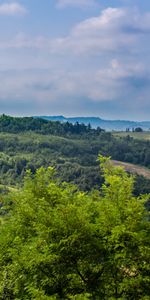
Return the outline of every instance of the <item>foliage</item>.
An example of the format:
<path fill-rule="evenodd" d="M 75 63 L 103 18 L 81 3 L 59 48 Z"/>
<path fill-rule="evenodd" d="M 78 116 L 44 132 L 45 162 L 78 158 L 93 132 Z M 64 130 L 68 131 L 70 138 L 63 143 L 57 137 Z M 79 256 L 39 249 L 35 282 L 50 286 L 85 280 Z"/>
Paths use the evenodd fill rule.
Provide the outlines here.
<path fill-rule="evenodd" d="M 7 187 L 21 185 L 27 169 L 31 169 L 34 174 L 40 166 L 48 167 L 50 165 L 55 167 L 59 172 L 60 177 L 65 181 L 77 184 L 81 190 L 86 191 L 96 188 L 102 185 L 103 179 L 98 170 L 98 162 L 96 162 L 98 153 L 106 156 L 110 156 L 114 159 L 150 167 L 150 141 L 132 139 L 128 134 L 126 137 L 116 138 L 110 132 L 105 132 L 99 128 L 96 130 L 82 124 L 75 124 L 55 122 L 45 120 L 37 118 L 15 118 L 3 115 L 0 118 L 0 183 L 3 187 L 0 192 L 7 191 Z M 144 181 L 141 177 L 137 179 L 134 190 L 136 195 L 144 191 L 150 192 L 150 181 Z"/>
<path fill-rule="evenodd" d="M 49 121 L 41 118 L 29 117 L 14 117 L 8 116 L 4 114 L 0 116 L 0 132 L 18 133 L 28 131 L 33 131 L 38 133 L 47 134 L 52 134 L 56 135 L 63 136 L 67 134 L 74 135 L 79 135 L 92 133 L 97 135 L 104 130 L 98 127 L 97 129 L 92 129 L 90 125 L 86 126 L 85 124 L 80 124 L 77 122 L 74 124 L 68 122 L 64 123 L 62 123 L 58 121 Z"/>
<path fill-rule="evenodd" d="M 111 299 L 149 299 L 150 289 L 150 249 L 149 234 L 150 227 L 149 216 L 144 207 L 145 196 L 135 198 L 132 194 L 133 186 L 133 177 L 129 177 L 127 173 L 120 167 L 113 167 L 108 159 L 100 156 L 101 170 L 103 170 L 104 182 L 101 190 L 87 193 L 78 191 L 77 187 L 64 182 L 60 183 L 52 167 L 39 169 L 34 176 L 28 171 L 22 190 L 11 195 L 14 205 L 0 228 L 1 239 L 0 250 L 0 299 L 41 299 L 45 300 L 68 299 L 96 299 Z"/>
<path fill-rule="evenodd" d="M 136 129 L 135 127 L 135 132 L 143 132 L 143 129 L 141 127 L 137 127 Z"/>
<path fill-rule="evenodd" d="M 0 183 L 5 186 L 21 185 L 24 176 L 27 169 L 31 169 L 33 173 L 41 166 L 47 167 L 50 165 L 54 166 L 59 172 L 60 177 L 65 181 L 75 183 L 84 191 L 88 191 L 102 184 L 103 180 L 98 171 L 98 162 L 96 162 L 98 153 L 105 155 L 110 155 L 114 159 L 132 162 L 138 164 L 149 166 L 150 162 L 150 142 L 146 141 L 138 141 L 127 137 L 119 139 L 114 138 L 110 133 L 102 132 L 97 135 L 90 134 L 68 137 L 67 136 L 63 137 L 55 135 L 47 135 L 29 131 L 16 134 L 8 133 L 0 133 Z M 135 193 L 138 194 L 143 191 L 143 179 L 139 178 L 136 187 Z M 147 192 L 150 192 L 150 184 L 147 184 Z"/>

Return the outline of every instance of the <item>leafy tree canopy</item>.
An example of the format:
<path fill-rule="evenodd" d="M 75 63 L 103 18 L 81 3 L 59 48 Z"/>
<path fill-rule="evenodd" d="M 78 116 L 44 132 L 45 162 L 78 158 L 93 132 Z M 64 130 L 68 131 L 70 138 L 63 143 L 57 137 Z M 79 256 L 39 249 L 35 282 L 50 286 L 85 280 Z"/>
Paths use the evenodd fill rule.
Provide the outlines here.
<path fill-rule="evenodd" d="M 0 299 L 35 299 L 40 300 L 72 299 L 76 300 L 98 299 L 149 299 L 150 291 L 150 245 L 149 236 L 150 226 L 148 213 L 143 206 L 147 196 L 137 197 L 132 196 L 133 184 L 133 177 L 129 176 L 121 167 L 113 167 L 108 159 L 101 156 L 99 157 L 105 180 L 101 190 L 88 193 L 80 192 L 75 186 L 60 182 L 55 176 L 55 172 L 53 168 L 44 169 L 43 167 L 38 170 L 34 176 L 29 171 L 26 176 L 24 186 L 20 192 L 12 193 L 9 197 L 14 204 L 0 226 L 1 241 L 0 246 Z"/>

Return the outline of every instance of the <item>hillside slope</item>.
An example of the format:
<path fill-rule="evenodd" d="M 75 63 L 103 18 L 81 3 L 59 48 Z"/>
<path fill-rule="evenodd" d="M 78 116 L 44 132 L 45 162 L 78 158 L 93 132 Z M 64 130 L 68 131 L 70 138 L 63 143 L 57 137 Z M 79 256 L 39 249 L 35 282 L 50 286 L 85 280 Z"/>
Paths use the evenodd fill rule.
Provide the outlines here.
<path fill-rule="evenodd" d="M 138 165 L 133 164 L 120 161 L 115 160 L 111 160 L 113 164 L 113 165 L 118 166 L 124 167 L 124 169 L 128 172 L 133 174 L 137 174 L 141 176 L 143 176 L 148 179 L 150 179 L 150 169 L 143 167 L 142 167 Z"/>

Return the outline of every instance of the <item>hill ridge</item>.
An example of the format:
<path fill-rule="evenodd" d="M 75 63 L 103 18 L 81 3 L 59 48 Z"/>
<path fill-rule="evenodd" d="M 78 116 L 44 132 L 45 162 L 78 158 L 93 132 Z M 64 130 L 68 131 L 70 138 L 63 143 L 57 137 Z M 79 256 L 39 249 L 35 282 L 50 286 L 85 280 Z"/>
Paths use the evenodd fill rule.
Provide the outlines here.
<path fill-rule="evenodd" d="M 116 120 L 103 119 L 101 118 L 96 116 L 92 117 L 84 117 L 86 116 L 80 117 L 65 117 L 61 115 L 59 116 L 60 115 L 56 116 L 33 116 L 36 118 L 41 118 L 47 120 L 53 121 L 68 122 L 73 123 L 73 124 L 77 122 L 79 123 L 83 123 L 86 125 L 90 124 L 93 128 L 95 128 L 99 127 L 109 131 L 115 130 L 122 131 L 129 130 L 131 131 L 137 127 L 141 127 L 142 129 L 147 131 L 148 130 L 150 129 L 150 121 L 142 121 L 122 120 L 120 119 Z"/>

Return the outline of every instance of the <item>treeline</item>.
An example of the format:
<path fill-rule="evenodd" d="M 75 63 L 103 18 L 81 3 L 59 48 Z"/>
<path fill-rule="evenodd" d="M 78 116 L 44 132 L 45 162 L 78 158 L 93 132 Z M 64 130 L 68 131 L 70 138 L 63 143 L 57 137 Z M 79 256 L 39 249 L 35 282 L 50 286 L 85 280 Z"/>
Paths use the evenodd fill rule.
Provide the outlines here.
<path fill-rule="evenodd" d="M 125 137 L 122 137 L 118 138 L 115 140 L 111 139 L 110 143 L 109 144 L 109 154 L 112 153 L 112 157 L 117 160 L 118 160 L 135 164 L 138 164 L 150 168 L 150 141 L 148 140 L 139 140 L 129 136 L 129 135 Z"/>
<path fill-rule="evenodd" d="M 77 122 L 74 124 L 68 122 L 64 123 L 62 123 L 58 121 L 51 121 L 45 120 L 41 118 L 27 117 L 11 117 L 4 114 L 0 116 L 0 132 L 18 133 L 28 131 L 32 131 L 43 134 L 50 134 L 62 136 L 69 134 L 72 135 L 76 135 L 89 134 L 87 133 L 94 134 L 99 134 L 99 132 L 103 131 L 105 131 L 98 127 L 97 129 L 92 129 L 90 123 L 87 127 L 85 124 L 80 124 Z"/>
<path fill-rule="evenodd" d="M 75 139 L 88 140 L 89 144 L 92 148 L 92 153 L 97 155 L 99 150 L 103 155 L 110 155 L 114 159 L 126 162 L 130 162 L 135 164 L 139 164 L 150 168 L 150 141 L 142 141 L 134 139 L 128 135 L 127 137 L 118 138 L 114 138 L 112 134 L 107 132 L 100 128 L 94 129 L 91 128 L 90 123 L 87 127 L 86 125 L 77 123 L 73 125 L 73 124 L 67 122 L 65 123 L 61 123 L 58 121 L 49 121 L 39 118 L 28 117 L 20 118 L 3 115 L 0 118 L 0 132 L 12 133 L 17 134 L 27 132 L 33 132 L 45 135 L 61 136 L 66 138 Z M 78 151 L 78 144 L 75 148 L 75 142 L 72 148 L 72 143 L 70 140 L 70 148 L 67 142 L 67 147 L 63 147 L 65 154 L 72 156 Z M 7 141 L 0 139 L 0 151 L 5 151 L 5 146 L 11 148 L 15 146 L 15 150 L 18 143 L 15 137 L 16 142 L 14 146 L 12 140 Z M 46 148 L 57 147 L 57 143 L 56 145 L 45 141 L 37 147 Z M 25 145 L 30 152 L 35 151 L 35 147 L 34 143 L 29 145 Z M 19 145 L 19 152 L 23 146 Z M 59 147 L 61 147 L 60 152 L 62 152 L 62 148 L 60 144 Z"/>

